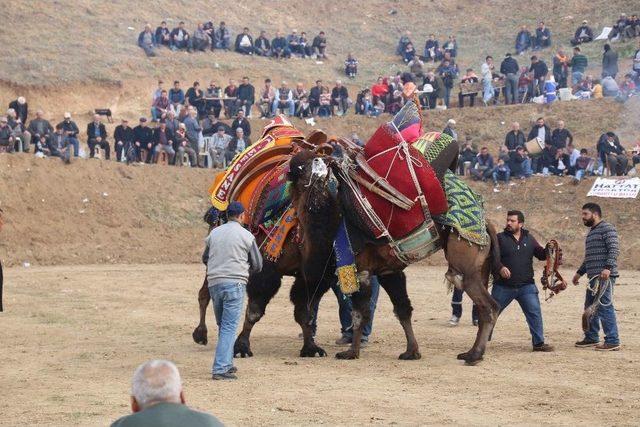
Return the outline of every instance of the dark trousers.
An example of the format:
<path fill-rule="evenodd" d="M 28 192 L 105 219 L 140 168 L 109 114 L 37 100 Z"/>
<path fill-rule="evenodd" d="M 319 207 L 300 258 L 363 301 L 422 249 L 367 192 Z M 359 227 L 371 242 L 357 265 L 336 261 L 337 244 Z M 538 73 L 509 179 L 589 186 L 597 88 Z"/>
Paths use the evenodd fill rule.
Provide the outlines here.
<path fill-rule="evenodd" d="M 472 107 L 474 106 L 475 98 L 477 94 L 469 94 L 463 95 L 459 93 L 458 98 L 458 103 L 460 108 L 462 108 L 464 105 L 464 98 L 467 97 L 470 99 L 470 103 L 469 106 Z"/>
<path fill-rule="evenodd" d="M 93 158 L 95 154 L 95 149 L 96 145 L 100 147 L 104 151 L 105 155 L 104 155 L 106 160 L 110 160 L 110 147 L 108 143 L 105 139 L 103 139 L 99 142 L 97 142 L 95 138 L 91 138 L 88 140 L 88 144 L 90 151 L 90 158 Z"/>
<path fill-rule="evenodd" d="M 463 310 L 462 307 L 463 291 L 454 287 L 451 304 L 452 308 L 452 315 L 457 316 L 455 317 L 461 318 Z M 473 303 L 472 314 L 472 321 L 478 321 L 479 319 L 478 310 L 477 306 Z"/>

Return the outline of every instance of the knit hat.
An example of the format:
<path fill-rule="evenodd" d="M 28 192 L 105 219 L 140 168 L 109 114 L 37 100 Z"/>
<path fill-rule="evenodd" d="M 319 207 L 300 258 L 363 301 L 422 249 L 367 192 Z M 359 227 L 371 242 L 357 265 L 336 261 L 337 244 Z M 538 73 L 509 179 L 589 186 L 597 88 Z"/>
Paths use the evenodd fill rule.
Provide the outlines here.
<path fill-rule="evenodd" d="M 242 214 L 245 210 L 244 206 L 240 202 L 236 201 L 232 201 L 229 205 L 227 209 L 227 216 L 230 217 L 236 217 Z"/>

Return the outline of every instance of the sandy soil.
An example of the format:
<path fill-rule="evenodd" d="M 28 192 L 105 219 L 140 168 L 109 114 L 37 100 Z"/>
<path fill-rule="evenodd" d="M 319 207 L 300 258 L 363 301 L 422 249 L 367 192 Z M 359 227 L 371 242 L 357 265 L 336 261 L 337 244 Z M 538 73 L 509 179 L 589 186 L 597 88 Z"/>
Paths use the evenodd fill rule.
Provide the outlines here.
<path fill-rule="evenodd" d="M 254 329 L 254 358 L 237 360 L 240 380 L 213 384 L 209 373 L 213 350 L 212 342 L 206 348 L 192 343 L 191 332 L 197 321 L 196 293 L 202 276 L 202 267 L 197 265 L 15 267 L 6 271 L 6 312 L 1 314 L 0 379 L 0 425 L 104 425 L 128 411 L 129 380 L 135 366 L 150 358 L 169 358 L 177 363 L 183 375 L 188 403 L 213 413 L 229 425 L 473 424 L 633 425 L 640 414 L 640 371 L 637 353 L 640 349 L 638 271 L 623 273 L 615 293 L 623 351 L 608 354 L 573 348 L 573 342 L 580 337 L 580 317 L 584 289 L 572 287 L 543 308 L 548 341 L 558 349 L 552 354 L 531 353 L 529 333 L 518 306 L 511 306 L 502 316 L 484 362 L 475 367 L 465 367 L 454 356 L 470 346 L 476 330 L 470 323 L 470 305 L 466 298 L 462 324 L 456 328 L 445 326 L 449 315 L 449 297 L 442 282 L 442 267 L 411 267 L 408 272 L 415 311 L 415 327 L 423 355 L 420 361 L 404 362 L 397 360 L 405 341 L 386 297 L 382 294 L 375 320 L 373 341 L 358 361 L 338 361 L 331 356 L 340 348 L 332 344 L 339 332 L 335 298 L 331 295 L 322 302 L 319 342 L 331 355 L 321 359 L 301 359 L 296 356 L 301 345 L 287 297 L 288 283 L 274 300 L 264 320 Z"/>

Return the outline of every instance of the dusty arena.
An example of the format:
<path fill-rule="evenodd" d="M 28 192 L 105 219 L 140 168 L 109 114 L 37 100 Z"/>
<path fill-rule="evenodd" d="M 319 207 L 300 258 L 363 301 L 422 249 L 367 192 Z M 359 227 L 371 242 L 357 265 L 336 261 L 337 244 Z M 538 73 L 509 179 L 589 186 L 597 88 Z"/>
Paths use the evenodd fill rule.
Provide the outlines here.
<path fill-rule="evenodd" d="M 89 266 L 10 268 L 5 272 L 5 311 L 1 316 L 0 378 L 2 425 L 105 425 L 129 411 L 129 383 L 134 367 L 150 358 L 163 357 L 176 362 L 183 376 L 187 401 L 196 408 L 212 412 L 228 425 L 413 425 L 436 424 L 485 425 L 505 424 L 590 425 L 635 425 L 640 413 L 640 369 L 637 355 L 640 348 L 640 319 L 639 272 L 623 271 L 616 287 L 616 305 L 623 351 L 602 353 L 573 347 L 574 341 L 581 337 L 580 318 L 585 287 L 572 287 L 542 307 L 548 341 L 556 346 L 555 353 L 532 353 L 529 334 L 521 310 L 513 305 L 501 317 L 483 362 L 470 368 L 454 358 L 458 352 L 468 349 L 476 333 L 470 321 L 470 303 L 465 297 L 463 318 L 457 329 L 447 326 L 450 297 L 443 282 L 443 267 L 412 267 L 408 269 L 409 291 L 413 299 L 415 328 L 424 358 L 415 362 L 396 360 L 405 345 L 403 332 L 393 316 L 388 298 L 382 292 L 374 323 L 373 339 L 358 361 L 337 361 L 333 356 L 340 348 L 332 344 L 339 334 L 336 299 L 328 293 L 321 304 L 318 343 L 326 349 L 330 357 L 310 359 L 296 357 L 301 346 L 288 297 L 288 281 L 268 309 L 266 317 L 255 327 L 253 341 L 254 358 L 237 360 L 240 380 L 233 382 L 211 382 L 210 369 L 213 353 L 212 343 L 205 347 L 193 343 L 190 332 L 197 323 L 196 293 L 203 277 L 202 265 L 155 265 Z"/>

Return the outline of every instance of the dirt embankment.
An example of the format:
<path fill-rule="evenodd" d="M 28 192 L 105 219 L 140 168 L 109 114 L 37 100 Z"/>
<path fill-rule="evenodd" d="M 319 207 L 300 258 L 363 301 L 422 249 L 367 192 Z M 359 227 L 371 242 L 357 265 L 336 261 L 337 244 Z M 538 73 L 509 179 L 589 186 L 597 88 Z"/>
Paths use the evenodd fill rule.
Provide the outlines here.
<path fill-rule="evenodd" d="M 5 155 L 0 155 L 0 206 L 4 211 L 6 224 L 0 236 L 0 256 L 9 266 L 25 262 L 37 265 L 113 263 L 181 263 L 198 262 L 206 227 L 201 218 L 208 207 L 207 190 L 213 176 L 212 170 L 153 166 L 132 166 L 97 160 L 79 160 L 65 166 L 57 159 L 37 159 L 30 155 Z M 516 182 L 496 194 L 488 184 L 474 183 L 473 187 L 485 197 L 489 217 L 501 229 L 507 209 L 519 209 L 525 212 L 527 226 L 542 243 L 551 238 L 557 238 L 563 247 L 567 265 L 575 266 L 581 262 L 586 229 L 581 223 L 579 214 L 591 181 L 584 182 L 579 186 L 570 185 L 568 179 L 535 177 L 525 182 Z M 640 269 L 640 237 L 637 232 L 640 217 L 639 200 L 597 199 L 603 208 L 605 217 L 618 227 L 622 244 L 621 267 L 628 269 Z M 441 264 L 444 259 L 438 254 L 429 263 Z"/>

